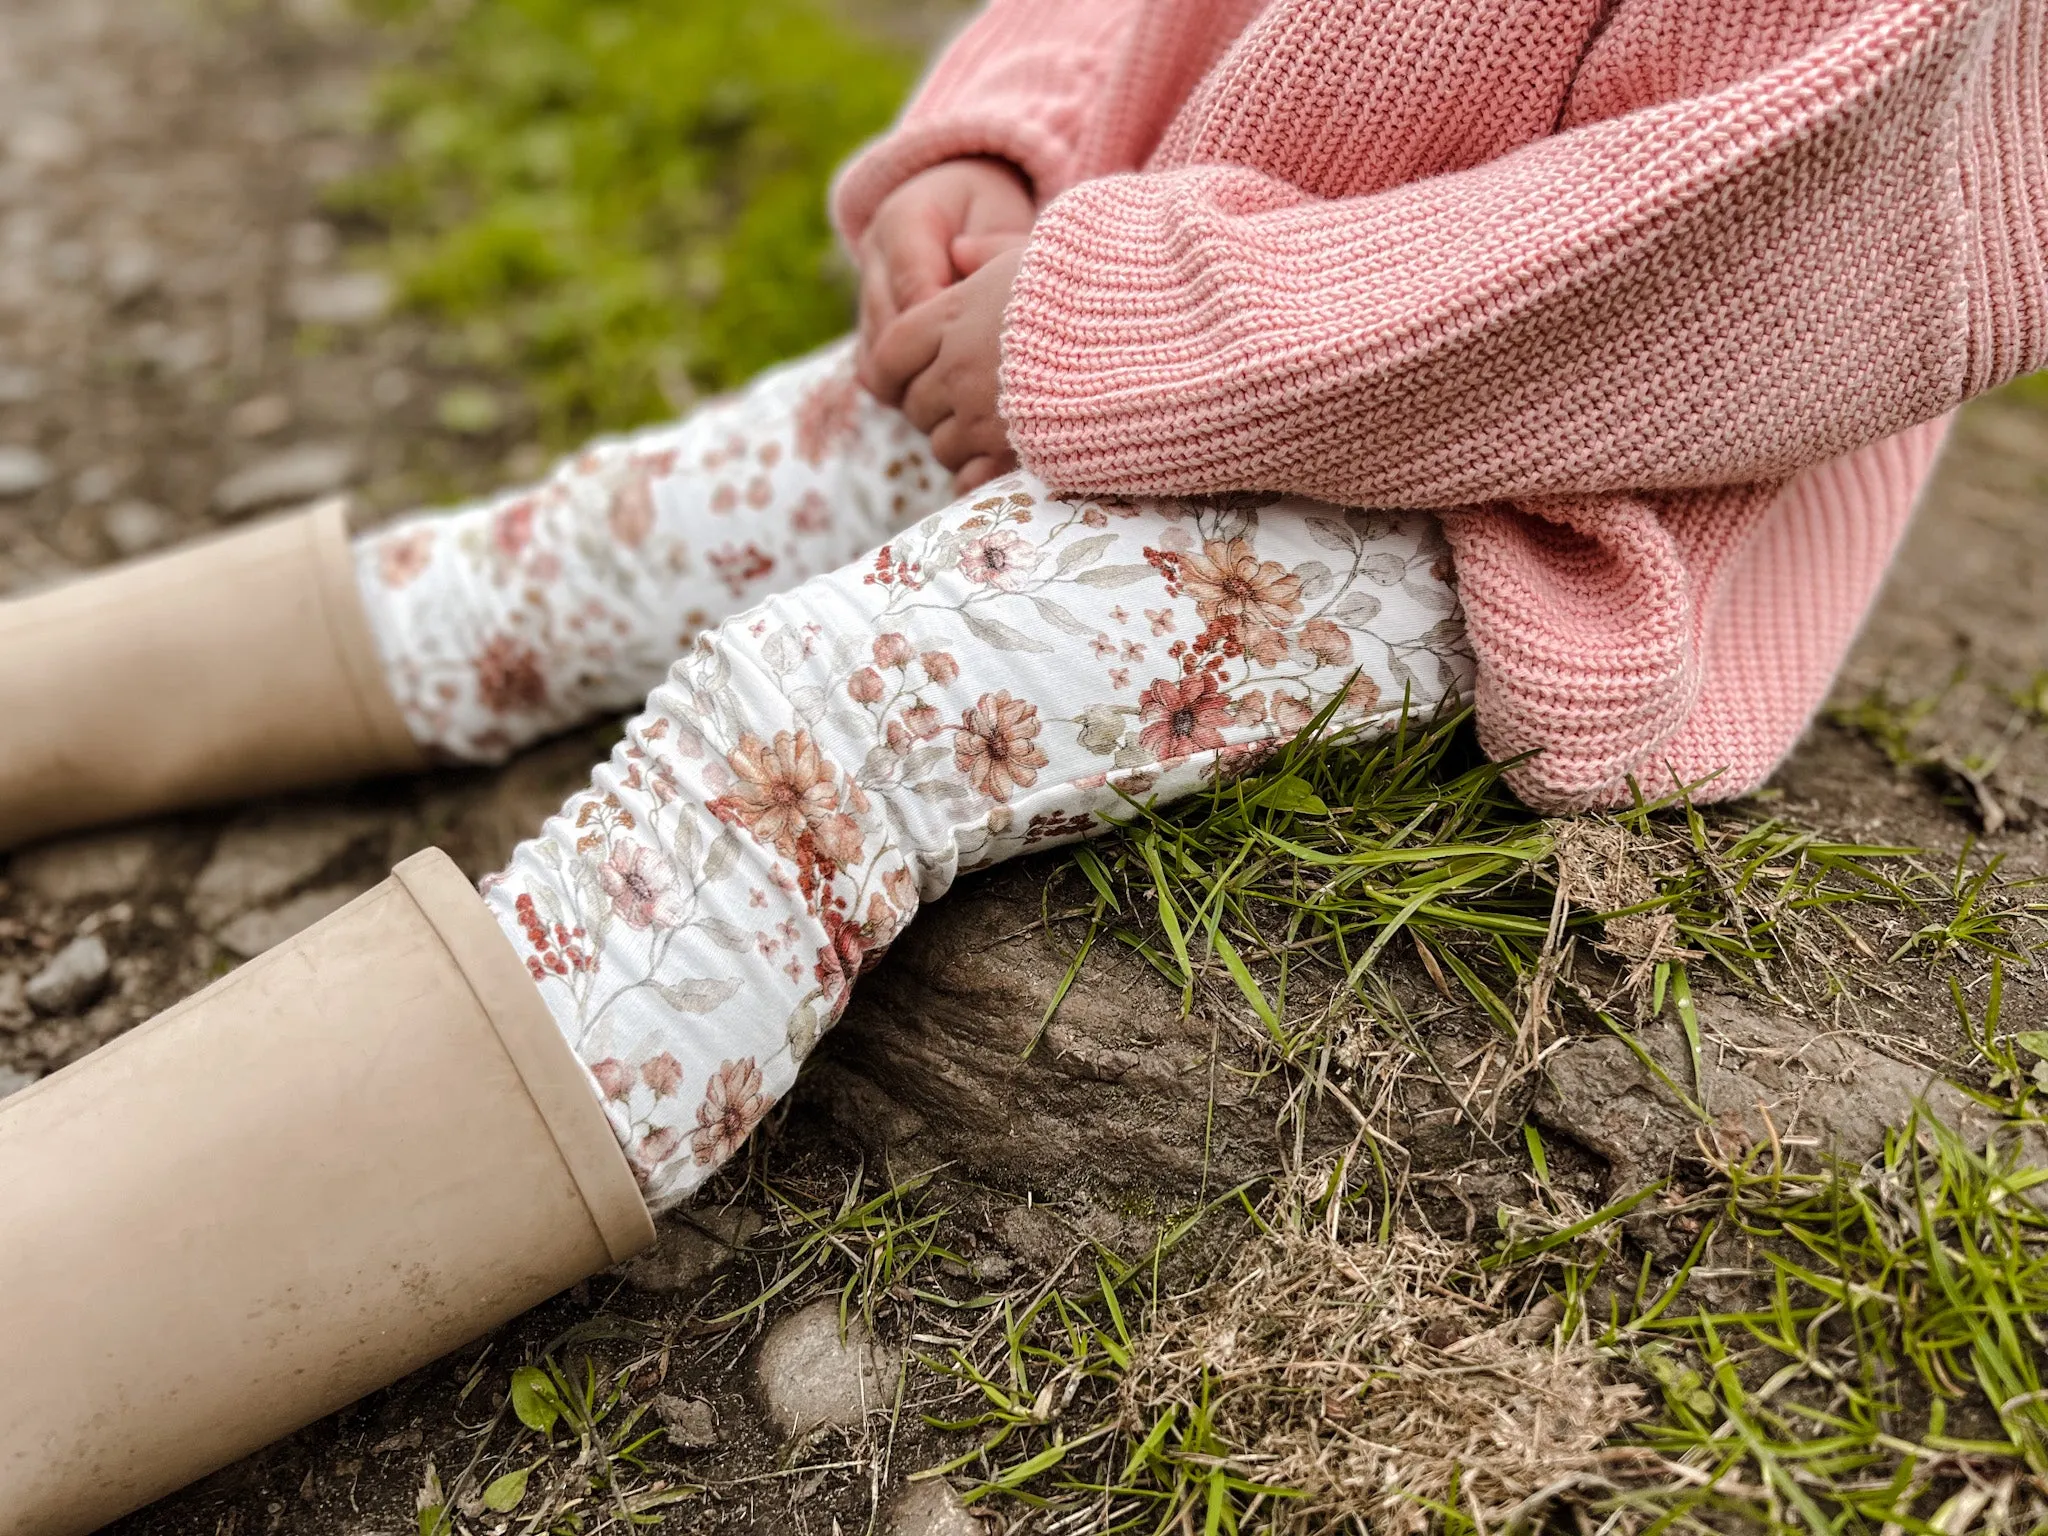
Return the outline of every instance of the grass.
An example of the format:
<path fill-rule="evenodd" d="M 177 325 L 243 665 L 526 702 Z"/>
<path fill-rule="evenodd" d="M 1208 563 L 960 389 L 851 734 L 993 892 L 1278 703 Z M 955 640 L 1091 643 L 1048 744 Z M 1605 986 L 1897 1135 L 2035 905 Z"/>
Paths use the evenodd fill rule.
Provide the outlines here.
<path fill-rule="evenodd" d="M 1104 939 L 1133 948 L 1192 1002 L 1219 996 L 1277 1061 L 1325 1075 L 1339 1033 L 1364 1021 L 1414 1039 L 1415 996 L 1396 992 L 1397 960 L 1413 960 L 1444 1006 L 1476 1008 L 1521 1062 L 1533 1061 L 1565 1009 L 1640 1024 L 1673 1008 L 1690 1030 L 1694 973 L 1711 974 L 1771 996 L 1820 1003 L 1849 990 L 1844 965 L 1915 951 L 2021 962 L 2033 951 L 2040 912 L 2027 887 L 1966 853 L 1953 871 L 1931 871 L 1911 848 L 1840 842 L 1747 810 L 1703 812 L 1676 796 L 1608 816 L 1556 822 L 1533 815 L 1506 790 L 1502 766 L 1478 758 L 1462 718 L 1409 723 L 1375 742 L 1312 728 L 1260 778 L 1223 786 L 1162 811 L 1140 810 L 1125 835 L 1073 855 L 1093 897 L 1071 977 Z"/>
<path fill-rule="evenodd" d="M 825 184 L 842 157 L 891 119 L 909 85 L 915 60 L 846 26 L 819 0 L 680 5 L 663 0 L 359 0 L 362 10 L 406 38 L 413 62 L 389 69 L 379 84 L 376 124 L 393 148 L 383 166 L 334 190 L 333 208 L 378 230 L 409 306 L 441 324 L 457 363 L 522 380 L 545 436 L 556 445 L 673 414 L 700 391 L 725 389 L 846 329 L 850 288 L 824 215 Z M 455 394 L 442 414 L 459 430 L 475 413 Z"/>

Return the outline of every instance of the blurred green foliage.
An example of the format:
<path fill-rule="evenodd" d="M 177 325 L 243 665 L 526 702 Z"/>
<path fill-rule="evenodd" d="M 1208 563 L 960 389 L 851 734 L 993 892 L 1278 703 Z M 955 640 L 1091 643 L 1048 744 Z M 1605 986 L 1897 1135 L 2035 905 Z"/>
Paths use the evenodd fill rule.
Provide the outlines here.
<path fill-rule="evenodd" d="M 527 382 L 545 436 L 560 442 L 669 415 L 681 387 L 722 390 L 845 329 L 850 285 L 823 211 L 830 173 L 857 143 L 886 126 L 911 81 L 914 59 L 851 28 L 813 0 L 360 0 L 372 19 L 408 31 L 408 58 L 380 81 L 377 121 L 395 150 L 386 164 L 335 189 L 333 207 L 381 226 L 408 304 L 453 326 L 463 363 L 514 371 Z"/>

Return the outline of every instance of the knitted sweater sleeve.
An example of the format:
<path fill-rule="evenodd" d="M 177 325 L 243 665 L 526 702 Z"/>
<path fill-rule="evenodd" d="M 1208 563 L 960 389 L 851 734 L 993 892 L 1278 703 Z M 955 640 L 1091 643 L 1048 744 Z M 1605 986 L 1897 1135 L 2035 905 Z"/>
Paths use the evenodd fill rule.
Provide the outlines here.
<path fill-rule="evenodd" d="M 2040 98 L 1988 76 L 2020 70 L 2032 92 L 2040 73 L 2038 22 L 2009 26 L 2016 0 L 1874 0 L 1857 19 L 1797 58 L 1720 91 L 1569 129 L 1471 169 L 1358 198 L 1318 200 L 1268 172 L 1213 164 L 1096 179 L 1071 189 L 1046 208 L 1029 246 L 1005 326 L 1004 413 L 1025 466 L 1064 491 L 1180 495 L 1259 488 L 1354 504 L 1430 506 L 1720 485 L 1778 478 L 1940 415 L 1965 395 L 2048 361 L 2041 251 L 2048 238 L 2048 194 L 2037 173 Z"/>

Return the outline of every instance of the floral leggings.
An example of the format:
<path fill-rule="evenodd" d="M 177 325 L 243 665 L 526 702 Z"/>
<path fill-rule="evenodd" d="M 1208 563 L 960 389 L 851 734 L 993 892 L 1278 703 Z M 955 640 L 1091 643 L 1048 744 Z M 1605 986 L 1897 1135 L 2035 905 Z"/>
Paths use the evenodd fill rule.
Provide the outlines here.
<path fill-rule="evenodd" d="M 685 1199 L 738 1147 L 844 1007 L 854 979 L 959 872 L 1110 829 L 1141 799 L 1167 800 L 1255 762 L 1337 699 L 1339 719 L 1368 726 L 1466 697 L 1473 677 L 1444 543 L 1433 519 L 1258 496 L 1171 502 L 1061 499 L 1019 474 L 954 502 L 915 428 L 859 391 L 844 342 L 662 429 L 586 449 L 536 490 L 379 529 L 357 544 L 359 578 L 393 692 L 420 743 L 464 760 L 493 760 L 550 733 L 646 698 L 609 761 L 482 889 L 591 1075 L 651 1206 Z"/>

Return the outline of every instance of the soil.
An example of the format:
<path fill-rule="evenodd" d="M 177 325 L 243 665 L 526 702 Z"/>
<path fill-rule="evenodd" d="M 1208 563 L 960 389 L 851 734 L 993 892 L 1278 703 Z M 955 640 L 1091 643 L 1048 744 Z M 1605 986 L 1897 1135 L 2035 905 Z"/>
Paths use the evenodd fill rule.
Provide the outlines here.
<path fill-rule="evenodd" d="M 492 435 L 468 436 L 438 427 L 431 402 L 450 383 L 429 329 L 383 309 L 321 205 L 321 188 L 372 155 L 366 81 L 379 47 L 348 20 L 337 1 L 0 0 L 0 460 L 21 483 L 0 502 L 0 593 L 17 592 L 223 525 L 222 484 L 290 448 L 331 448 L 328 476 L 385 512 L 535 471 L 516 411 Z M 948 1190 L 973 1253 L 1006 1272 L 1048 1268 L 1077 1233 L 1111 1241 L 1146 1230 L 1148 1199 L 1260 1163 L 1271 1141 L 1272 1105 L 1249 1090 L 1222 1103 L 1223 1132 L 1210 1144 L 1204 1099 L 1175 1086 L 1176 1074 L 1207 1083 L 1203 1033 L 1137 964 L 1093 967 L 1070 1004 L 1048 1068 L 1018 1063 L 1065 952 L 1030 933 L 1049 871 L 1041 868 L 972 883 L 890 963 L 797 1104 L 768 1133 L 778 1186 L 833 1204 L 867 1151 L 887 1143 L 976 1179 Z M 56 1071 L 431 843 L 481 875 L 574 786 L 608 739 L 601 729 L 545 747 L 497 773 L 452 773 L 228 813 L 191 815 L 17 855 L 0 887 L 0 1077 Z M 357 1536 L 409 1530 L 427 1462 L 452 1475 L 504 1391 L 504 1369 L 598 1320 L 620 1359 L 660 1339 L 635 1387 L 711 1400 L 724 1438 L 712 1451 L 668 1452 L 664 1476 L 709 1488 L 670 1521 L 676 1528 L 803 1533 L 865 1529 L 904 1474 L 949 1452 L 906 1411 L 886 1446 L 857 1433 L 787 1447 L 770 1430 L 740 1370 L 766 1321 L 702 1322 L 748 1297 L 768 1261 L 751 1250 L 714 1277 L 696 1261 L 599 1277 L 469 1348 L 114 1527 L 125 1536 Z M 1954 761 L 1999 752 L 1981 795 L 1953 771 L 1897 772 L 1860 733 L 1819 723 L 1767 792 L 1778 812 L 1833 835 L 1959 855 L 1990 819 L 2003 823 L 1980 843 L 2020 873 L 2042 869 L 2048 826 L 2029 790 L 2048 786 L 2048 735 L 2018 717 L 2012 701 L 2048 664 L 2048 407 L 2011 393 L 1967 410 L 1909 545 L 1836 692 L 1846 705 L 1885 685 L 1899 698 L 1940 696 L 1923 729 Z M 1520 1139 L 1511 1112 L 1495 1145 L 1428 1129 L 1433 1110 L 1409 1104 L 1418 1180 L 1449 1214 L 1492 1209 Z M 42 1019 L 9 992 L 81 934 L 98 934 L 113 957 L 105 995 L 79 1013 Z M 1939 1059 L 1952 1044 L 1939 988 L 1903 972 L 1872 992 L 1906 1059 Z M 1613 1174 L 1595 1149 L 1563 1146 L 1556 1171 L 1593 1189 Z M 873 7 L 920 27 L 943 6 Z M 1537 1111 L 1570 1137 L 1571 1105 Z M 716 1249 L 672 1226 L 664 1246 Z"/>

